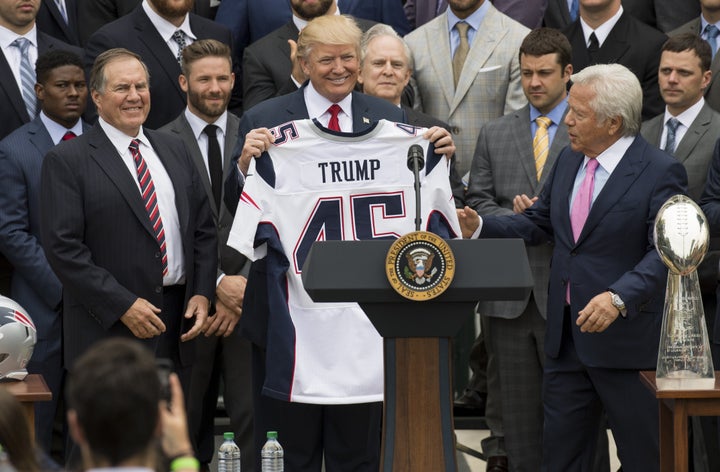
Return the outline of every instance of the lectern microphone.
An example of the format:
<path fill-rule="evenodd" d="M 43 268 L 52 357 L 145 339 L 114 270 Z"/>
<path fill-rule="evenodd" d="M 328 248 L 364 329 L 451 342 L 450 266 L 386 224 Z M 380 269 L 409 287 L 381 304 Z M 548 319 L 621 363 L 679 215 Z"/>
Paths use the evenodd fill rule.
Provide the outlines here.
<path fill-rule="evenodd" d="M 425 163 L 424 158 L 424 152 L 422 147 L 417 144 L 413 144 L 408 150 L 407 162 L 408 168 L 414 173 L 414 184 L 416 205 L 415 224 L 415 231 L 420 231 L 421 227 L 421 210 L 420 187 L 420 183 L 419 170 L 423 168 Z"/>

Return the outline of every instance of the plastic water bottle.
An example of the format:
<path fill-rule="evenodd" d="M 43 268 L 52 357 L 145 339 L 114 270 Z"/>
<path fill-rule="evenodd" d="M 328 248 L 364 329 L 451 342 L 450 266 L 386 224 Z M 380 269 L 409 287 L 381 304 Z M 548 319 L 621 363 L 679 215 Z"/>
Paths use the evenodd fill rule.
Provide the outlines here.
<path fill-rule="evenodd" d="M 261 472 L 284 472 L 284 454 L 283 449 L 277 439 L 277 432 L 273 431 L 267 431 L 267 440 L 261 451 Z"/>
<path fill-rule="evenodd" d="M 218 472 L 241 472 L 241 453 L 239 448 L 234 441 L 234 432 L 224 432 L 224 441 L 218 449 Z"/>

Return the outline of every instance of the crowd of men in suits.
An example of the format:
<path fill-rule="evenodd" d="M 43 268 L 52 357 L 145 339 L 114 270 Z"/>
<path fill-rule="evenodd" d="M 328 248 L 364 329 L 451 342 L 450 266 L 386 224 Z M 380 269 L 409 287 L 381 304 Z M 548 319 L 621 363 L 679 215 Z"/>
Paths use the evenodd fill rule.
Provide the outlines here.
<path fill-rule="evenodd" d="M 304 1 L 116 0 L 0 0 L 0 181 L 0 291 L 24 305 L 38 326 L 38 342 L 29 371 L 43 374 L 54 399 L 36 407 L 36 443 L 64 462 L 56 446 L 65 372 L 94 342 L 114 335 L 140 339 L 155 355 L 172 359 L 187 399 L 189 429 L 197 458 L 206 466 L 213 456 L 213 419 L 220 387 L 246 470 L 259 470 L 258 453 L 266 430 L 281 428 L 292 470 L 319 470 L 325 453 L 327 471 L 346 461 L 363 470 L 376 469 L 380 440 L 359 441 L 378 428 L 381 410 L 376 403 L 339 405 L 298 404 L 262 396 L 264 346 L 243 335 L 263 309 L 262 264 L 252 263 L 226 244 L 249 162 L 267 150 L 274 138 L 267 130 L 291 119 L 316 118 L 325 127 L 359 133 L 381 117 L 429 128 L 426 137 L 449 159 L 452 190 L 468 237 L 523 237 L 527 242 L 536 286 L 524 302 L 478 304 L 482 332 L 473 347 L 472 378 L 460 401 L 483 410 L 492 434 L 483 444 L 489 471 L 538 470 L 543 463 L 551 470 L 607 470 L 606 420 L 613 431 L 624 470 L 657 469 L 657 422 L 654 399 L 630 378 L 637 370 L 654 368 L 665 268 L 648 251 L 647 223 L 670 193 L 688 193 L 707 213 L 715 239 L 700 271 L 705 312 L 716 363 L 720 363 L 720 323 L 716 323 L 720 186 L 720 86 L 716 85 L 720 6 L 715 1 L 575 0 Z M 695 470 L 714 470 L 720 466 L 717 420 L 694 420 Z M 588 175 L 595 175 L 586 229 L 574 233 L 573 207 Z M 578 429 L 573 407 L 593 413 Z M 599 86 L 602 73 L 614 76 L 617 90 Z M 627 97 L 626 108 L 609 106 L 607 95 Z M 333 440 L 324 435 L 335 427 L 350 432 Z M 569 391 L 584 392 L 568 402 Z M 359 447 L 351 452 L 344 439 Z"/>

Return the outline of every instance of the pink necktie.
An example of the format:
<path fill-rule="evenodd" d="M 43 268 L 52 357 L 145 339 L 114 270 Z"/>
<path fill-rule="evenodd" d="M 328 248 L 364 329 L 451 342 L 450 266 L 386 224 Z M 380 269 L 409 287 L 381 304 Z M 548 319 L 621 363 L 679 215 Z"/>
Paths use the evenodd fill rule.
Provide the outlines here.
<path fill-rule="evenodd" d="M 587 219 L 591 206 L 594 187 L 594 177 L 598 164 L 597 160 L 593 158 L 587 162 L 585 177 L 575 197 L 570 214 L 570 218 L 574 239 L 576 242 Z"/>
<path fill-rule="evenodd" d="M 327 111 L 331 114 L 328 124 L 328 129 L 331 130 L 340 132 L 341 130 L 339 125 L 338 114 L 342 109 L 338 104 L 334 104 L 329 107 Z"/>

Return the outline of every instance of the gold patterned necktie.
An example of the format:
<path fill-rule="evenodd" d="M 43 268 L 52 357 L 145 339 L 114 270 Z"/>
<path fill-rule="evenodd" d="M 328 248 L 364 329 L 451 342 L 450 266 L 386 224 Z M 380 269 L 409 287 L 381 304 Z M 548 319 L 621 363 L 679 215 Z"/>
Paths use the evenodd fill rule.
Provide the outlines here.
<path fill-rule="evenodd" d="M 454 84 L 457 86 L 461 72 L 469 50 L 468 33 L 469 24 L 465 22 L 458 22 L 455 26 L 459 34 L 460 40 L 458 47 L 457 47 L 452 60 Z"/>
<path fill-rule="evenodd" d="M 552 122 L 551 119 L 545 116 L 540 116 L 535 119 L 537 127 L 533 141 L 533 150 L 534 154 L 537 179 L 539 182 L 549 153 L 549 137 L 548 128 Z"/>

